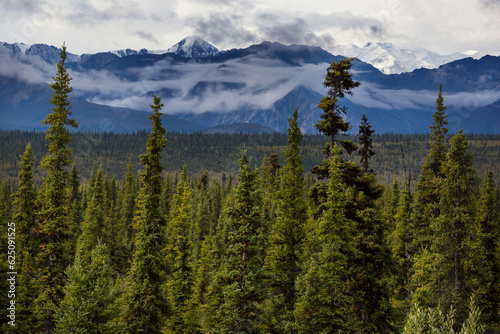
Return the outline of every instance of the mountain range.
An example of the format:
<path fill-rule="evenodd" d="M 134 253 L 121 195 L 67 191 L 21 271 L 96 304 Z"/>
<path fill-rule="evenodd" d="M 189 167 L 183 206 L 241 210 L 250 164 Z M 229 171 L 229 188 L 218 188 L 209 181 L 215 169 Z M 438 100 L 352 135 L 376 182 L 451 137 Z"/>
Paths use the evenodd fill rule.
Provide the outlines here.
<path fill-rule="evenodd" d="M 130 49 L 83 55 L 69 54 L 66 65 L 69 69 L 74 90 L 71 97 L 74 115 L 83 130 L 125 132 L 147 129 L 151 126 L 146 116 L 153 94 L 161 94 L 164 107 L 166 129 L 174 131 L 237 132 L 244 131 L 253 132 L 286 131 L 288 118 L 295 107 L 299 109 L 299 122 L 303 133 L 315 133 L 315 125 L 321 113 L 317 106 L 319 101 L 326 91 L 322 84 L 329 62 L 347 56 L 360 55 L 353 62 L 352 73 L 362 85 L 354 90 L 354 95 L 340 101 L 349 107 L 346 117 L 356 129 L 364 112 L 377 132 L 429 132 L 439 84 L 443 84 L 443 93 L 452 131 L 461 128 L 469 132 L 500 133 L 500 57 L 486 56 L 476 59 L 469 57 L 457 59 L 473 53 L 442 56 L 420 50 L 412 51 L 400 49 L 388 44 L 375 44 L 356 49 L 352 47 L 335 55 L 318 47 L 265 42 L 245 48 L 221 51 L 198 37 L 188 37 L 165 51 L 134 50 Z M 48 86 L 59 58 L 59 48 L 41 44 L 30 45 L 0 43 L 0 129 L 44 129 L 40 121 L 51 110 L 49 102 L 52 93 Z M 384 49 L 397 61 L 386 58 L 384 67 Z M 385 66 L 391 63 L 398 64 L 396 69 Z M 429 68 L 411 69 L 420 66 Z"/>

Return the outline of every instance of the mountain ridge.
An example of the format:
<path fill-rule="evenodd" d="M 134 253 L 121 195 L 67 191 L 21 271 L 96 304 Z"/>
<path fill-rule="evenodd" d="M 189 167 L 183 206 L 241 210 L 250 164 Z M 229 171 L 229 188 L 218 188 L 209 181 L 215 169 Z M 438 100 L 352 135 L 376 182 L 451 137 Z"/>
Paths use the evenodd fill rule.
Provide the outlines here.
<path fill-rule="evenodd" d="M 89 108 L 89 114 L 99 118 L 97 111 L 107 112 L 121 110 L 147 111 L 152 94 L 161 94 L 165 112 L 188 123 L 179 124 L 179 131 L 196 131 L 211 126 L 239 123 L 255 123 L 282 132 L 286 131 L 287 119 L 295 106 L 299 107 L 299 123 L 303 133 L 316 133 L 315 125 L 322 111 L 316 106 L 326 91 L 322 84 L 329 62 L 342 58 L 317 47 L 304 45 L 285 45 L 275 42 L 264 42 L 247 48 L 222 51 L 212 56 L 191 58 L 171 53 L 158 54 L 126 52 L 121 56 L 110 52 L 88 55 L 79 61 L 67 64 L 73 78 L 74 94 L 80 109 Z M 362 114 L 366 113 L 376 132 L 426 132 L 431 122 L 438 86 L 442 84 L 448 110 L 453 119 L 451 130 L 462 126 L 465 131 L 500 131 L 497 127 L 488 124 L 500 107 L 496 102 L 500 99 L 500 57 L 486 56 L 479 59 L 466 58 L 442 65 L 436 69 L 420 69 L 405 73 L 386 75 L 373 66 L 358 59 L 354 59 L 352 69 L 354 79 L 363 83 L 354 92 L 354 96 L 341 100 L 349 109 L 346 117 L 353 125 L 354 132 Z M 15 99 L 24 96 L 24 100 L 40 101 L 31 77 L 45 77 L 39 83 L 47 86 L 54 65 L 40 67 L 39 62 L 30 62 L 30 55 L 21 58 L 11 57 L 9 75 L 25 79 L 25 88 L 16 93 L 0 95 L 0 115 L 4 120 L 19 116 L 8 111 L 5 106 L 16 104 Z M 141 123 L 127 125 L 117 119 L 116 128 L 131 131 Z"/>

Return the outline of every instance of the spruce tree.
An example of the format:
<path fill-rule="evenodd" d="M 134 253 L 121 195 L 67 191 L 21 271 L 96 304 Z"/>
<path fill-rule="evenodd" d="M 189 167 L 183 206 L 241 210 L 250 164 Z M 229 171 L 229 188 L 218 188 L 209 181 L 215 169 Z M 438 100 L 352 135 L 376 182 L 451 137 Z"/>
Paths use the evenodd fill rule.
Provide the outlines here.
<path fill-rule="evenodd" d="M 436 254 L 439 270 L 433 273 L 435 285 L 433 289 L 435 294 L 433 299 L 435 303 L 440 303 L 444 306 L 449 306 L 452 302 L 459 313 L 459 319 L 463 320 L 465 310 L 462 306 L 466 305 L 469 293 L 468 284 L 470 280 L 470 273 L 467 269 L 467 264 L 470 260 L 471 244 L 466 236 L 475 234 L 474 213 L 476 177 L 473 165 L 474 158 L 472 154 L 468 152 L 468 144 L 461 129 L 451 140 L 451 146 L 442 167 L 442 171 L 445 176 L 440 182 L 439 192 L 440 204 L 439 202 L 440 214 L 431 224 L 433 238 L 431 240 L 431 251 Z"/>
<path fill-rule="evenodd" d="M 105 199 L 103 179 L 103 171 L 102 166 L 99 166 L 92 193 L 91 200 L 86 210 L 84 221 L 82 223 L 82 232 L 78 239 L 77 246 L 77 250 L 81 262 L 85 265 L 89 262 L 92 249 L 97 245 L 99 239 L 107 241 L 105 234 Z"/>
<path fill-rule="evenodd" d="M 358 326 L 356 321 L 352 322 L 349 318 L 349 308 L 353 303 L 353 299 L 349 292 L 349 286 L 351 282 L 350 271 L 348 264 L 353 252 L 349 242 L 352 232 L 345 216 L 345 206 L 346 190 L 342 180 L 340 169 L 341 164 L 339 156 L 340 149 L 335 146 L 330 159 L 330 180 L 328 184 L 328 198 L 325 211 L 316 228 L 311 235 L 315 239 L 310 241 L 313 245 L 312 253 L 305 262 L 303 273 L 297 281 L 297 299 L 295 309 L 295 315 L 298 333 L 337 333 L 343 331 L 347 331 L 354 326 Z"/>
<path fill-rule="evenodd" d="M 270 246 L 266 260 L 266 268 L 270 273 L 272 309 L 272 321 L 271 325 L 273 333 L 291 333 L 295 322 L 293 312 L 296 300 L 296 279 L 300 272 L 300 262 L 302 254 L 302 245 L 305 235 L 304 229 L 307 218 L 307 209 L 304 196 L 304 181 L 302 161 L 299 151 L 299 147 L 302 137 L 297 121 L 298 111 L 296 107 L 290 119 L 289 117 L 288 140 L 289 146 L 285 153 L 286 163 L 281 173 L 282 187 L 277 194 L 277 218 L 271 230 Z"/>
<path fill-rule="evenodd" d="M 329 142 L 325 149 L 325 154 L 328 156 L 336 141 L 336 136 L 344 133 L 350 129 L 349 123 L 342 118 L 347 113 L 347 106 L 341 104 L 339 100 L 347 95 L 353 95 L 352 90 L 360 85 L 360 82 L 353 80 L 350 70 L 352 65 L 353 58 L 344 58 L 336 62 L 332 61 L 329 67 L 323 84 L 328 90 L 327 95 L 323 97 L 318 107 L 323 110 L 320 121 L 315 126 L 320 132 L 329 137 Z M 350 155 L 355 149 L 355 145 L 350 141 L 339 141 L 339 143 Z"/>
<path fill-rule="evenodd" d="M 54 333 L 60 334 L 73 333 L 117 333 L 120 327 L 116 322 L 119 310 L 116 301 L 119 295 L 119 291 L 114 286 L 112 276 L 112 269 L 109 257 L 109 250 L 105 245 L 99 242 L 91 252 L 89 256 L 91 260 L 84 264 L 77 253 L 74 265 L 68 268 L 67 272 L 68 276 L 68 283 L 65 288 L 65 294 L 64 298 L 57 309 L 55 316 L 57 327 Z"/>
<path fill-rule="evenodd" d="M 170 239 L 169 252 L 169 257 L 172 269 L 171 276 L 167 285 L 168 291 L 168 297 L 172 310 L 168 323 L 169 329 L 175 333 L 195 334 L 200 332 L 197 316 L 197 302 L 194 296 L 195 285 L 192 252 L 193 247 L 190 236 L 192 222 L 190 202 L 191 195 L 188 187 L 188 183 L 186 181 L 178 183 L 177 192 L 174 199 L 174 204 L 172 207 L 168 229 Z"/>
<path fill-rule="evenodd" d="M 409 191 L 404 190 L 400 196 L 399 200 L 399 204 L 396 208 L 396 212 L 394 216 L 394 221 L 395 225 L 389 237 L 389 241 L 396 264 L 397 271 L 393 279 L 393 287 L 394 297 L 397 302 L 397 306 L 400 310 L 407 311 L 409 306 L 408 299 L 411 295 L 410 283 L 412 282 L 411 277 L 411 269 L 413 264 L 411 258 L 410 248 L 411 240 L 410 228 L 411 206 L 411 200 Z"/>
<path fill-rule="evenodd" d="M 387 281 L 389 277 L 389 271 L 392 266 L 392 256 L 386 241 L 384 225 L 379 215 L 375 201 L 377 197 L 369 194 L 379 187 L 373 174 L 365 174 L 364 179 L 366 186 L 365 191 L 354 191 L 355 200 L 347 200 L 346 216 L 350 216 L 351 206 L 355 206 L 355 217 L 349 219 L 348 223 L 352 225 L 352 237 L 349 243 L 356 250 L 349 261 L 352 283 L 349 290 L 354 299 L 350 318 L 356 319 L 360 325 L 357 331 L 359 333 L 393 333 L 393 326 L 394 314 L 391 302 L 391 293 Z M 354 333 L 355 325 L 350 329 Z"/>
<path fill-rule="evenodd" d="M 162 185 L 163 181 L 161 175 L 163 168 L 160 161 L 161 152 L 166 143 L 165 130 L 161 122 L 161 115 L 160 111 L 163 106 L 160 97 L 154 96 L 154 102 L 151 106 L 153 113 L 148 117 L 152 121 L 153 129 L 147 141 L 146 153 L 139 157 L 145 169 L 140 173 L 141 186 L 140 193 L 142 200 L 140 215 L 137 220 L 137 233 L 135 237 L 135 251 L 133 255 L 131 268 L 128 275 L 129 285 L 125 301 L 125 308 L 123 320 L 128 327 L 126 333 L 139 333 L 150 334 L 161 333 L 169 307 L 161 288 L 166 269 L 165 256 L 163 250 L 165 242 L 164 237 L 164 230 L 166 222 L 161 203 Z"/>
<path fill-rule="evenodd" d="M 484 322 L 488 327 L 489 332 L 497 332 L 500 330 L 499 315 L 500 291 L 498 283 L 500 280 L 500 270 L 498 260 L 495 254 L 498 248 L 499 238 L 499 220 L 500 218 L 497 204 L 496 187 L 491 165 L 483 180 L 479 200 L 478 214 L 476 219 L 477 231 L 476 243 L 473 250 L 474 254 L 474 261 L 470 264 L 473 266 L 474 276 L 471 288 L 477 296 L 477 304 L 482 309 Z"/>
<path fill-rule="evenodd" d="M 36 252 L 36 245 L 31 235 L 35 225 L 34 215 L 36 194 L 33 188 L 33 173 L 32 168 L 33 162 L 31 144 L 28 144 L 25 152 L 21 159 L 21 171 L 19 175 L 19 186 L 18 191 L 13 195 L 14 199 L 13 203 L 14 209 L 13 221 L 15 222 L 16 230 L 16 234 L 17 254 L 16 261 L 18 276 L 18 292 L 16 300 L 16 330 L 22 332 L 28 333 L 34 331 L 34 326 L 33 319 L 34 311 L 32 307 L 37 294 L 33 284 L 33 280 L 35 273 L 33 266 L 34 263 L 33 256 Z"/>
<path fill-rule="evenodd" d="M 226 218 L 227 242 L 224 246 L 221 261 L 221 267 L 216 275 L 213 289 L 219 293 L 212 295 L 214 312 L 211 321 L 211 333 L 261 333 L 262 312 L 261 305 L 265 298 L 265 288 L 264 284 L 265 274 L 263 269 L 265 237 L 263 232 L 264 226 L 264 221 L 261 209 L 262 200 L 257 181 L 257 172 L 252 172 L 248 164 L 248 157 L 244 150 L 239 161 L 240 171 L 238 177 L 239 183 L 235 192 L 234 204 L 225 210 Z"/>
<path fill-rule="evenodd" d="M 122 190 L 122 198 L 120 218 L 118 235 L 119 235 L 120 244 L 123 249 L 125 256 L 120 265 L 120 272 L 128 268 L 127 259 L 131 254 L 133 239 L 133 235 L 134 209 L 136 205 L 136 179 L 133 172 L 133 164 L 129 158 L 126 175 L 124 179 Z"/>
<path fill-rule="evenodd" d="M 372 142 L 372 137 L 374 132 L 371 128 L 371 126 L 368 122 L 366 115 L 367 114 L 363 114 L 361 123 L 359 127 L 359 148 L 358 153 L 361 157 L 360 161 L 363 167 L 365 173 L 369 173 L 369 161 L 374 154 Z M 370 170 L 370 173 L 373 173 L 373 170 Z"/>
<path fill-rule="evenodd" d="M 73 235 L 72 245 L 70 257 L 74 257 L 74 252 L 76 249 L 77 240 L 81 233 L 82 211 L 81 194 L 79 189 L 80 185 L 78 172 L 74 164 L 71 171 L 69 191 L 69 202 L 68 204 L 70 212 L 70 221 L 69 223 L 72 230 L 71 234 Z"/>
<path fill-rule="evenodd" d="M 418 252 L 424 247 L 429 247 L 430 230 L 429 227 L 431 221 L 435 219 L 439 214 L 439 181 L 445 177 L 442 167 L 446 157 L 446 147 L 445 136 L 448 131 L 447 125 L 448 121 L 445 112 L 446 108 L 442 94 L 442 85 L 440 85 L 438 96 L 436 100 L 436 110 L 433 115 L 433 123 L 430 127 L 431 131 L 430 138 L 430 150 L 422 167 L 419 179 L 416 185 L 413 231 L 415 237 L 413 249 Z"/>
<path fill-rule="evenodd" d="M 69 181 L 69 173 L 68 168 L 72 162 L 72 151 L 68 147 L 71 137 L 67 127 L 77 128 L 78 124 L 71 116 L 71 107 L 68 96 L 72 89 L 70 85 L 70 78 L 64 65 L 66 57 L 66 47 L 63 45 L 60 55 L 60 61 L 57 66 L 57 74 L 50 86 L 55 92 L 50 102 L 54 105 L 52 112 L 41 122 L 49 126 L 44 139 L 49 143 L 48 154 L 42 158 L 41 168 L 47 171 L 39 195 L 39 202 L 37 234 L 37 242 L 39 246 L 39 251 L 35 259 L 35 265 L 37 269 L 37 281 L 38 297 L 35 302 L 38 324 L 37 330 L 49 333 L 54 329 L 54 309 L 59 303 L 63 295 L 62 290 L 66 280 L 65 270 L 70 261 L 71 230 L 68 225 L 67 194 L 67 188 Z"/>

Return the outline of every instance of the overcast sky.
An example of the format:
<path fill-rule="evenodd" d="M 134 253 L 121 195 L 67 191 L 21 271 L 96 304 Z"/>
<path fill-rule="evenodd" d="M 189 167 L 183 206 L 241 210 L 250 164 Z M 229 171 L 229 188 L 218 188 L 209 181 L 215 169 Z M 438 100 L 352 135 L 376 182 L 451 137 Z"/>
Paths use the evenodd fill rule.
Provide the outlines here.
<path fill-rule="evenodd" d="M 404 48 L 423 48 L 443 54 L 447 54 L 459 51 L 476 50 L 482 53 L 500 54 L 500 0 L 380 0 L 208 0 L 170 0 L 164 1 L 136 0 L 0 0 L 0 41 L 9 42 L 42 43 L 60 46 L 65 40 L 69 52 L 79 54 L 130 48 L 135 49 L 165 50 L 186 36 L 193 35 L 199 36 L 220 49 L 226 49 L 244 47 L 267 40 L 290 44 L 294 43 L 316 45 L 330 51 L 335 44 L 354 44 L 361 46 L 368 42 L 389 42 Z"/>

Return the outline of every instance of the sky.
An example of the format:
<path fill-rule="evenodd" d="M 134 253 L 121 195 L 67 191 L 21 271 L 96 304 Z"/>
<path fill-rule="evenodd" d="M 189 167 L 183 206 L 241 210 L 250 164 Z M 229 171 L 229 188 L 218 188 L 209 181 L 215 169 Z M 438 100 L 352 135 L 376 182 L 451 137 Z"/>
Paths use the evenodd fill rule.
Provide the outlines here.
<path fill-rule="evenodd" d="M 42 43 L 58 46 L 65 42 L 69 52 L 77 54 L 92 53 L 129 48 L 133 49 L 166 50 L 184 37 L 193 35 L 201 37 L 221 50 L 244 47 L 264 41 L 276 41 L 285 44 L 295 43 L 321 46 L 328 51 L 340 44 L 353 44 L 362 46 L 368 42 L 379 42 L 392 43 L 403 48 L 423 48 L 442 54 L 472 50 L 496 55 L 500 54 L 500 0 L 374 0 L 208 0 L 164 0 L 0 0 L 0 41 L 11 43 L 20 42 L 27 44 Z"/>

